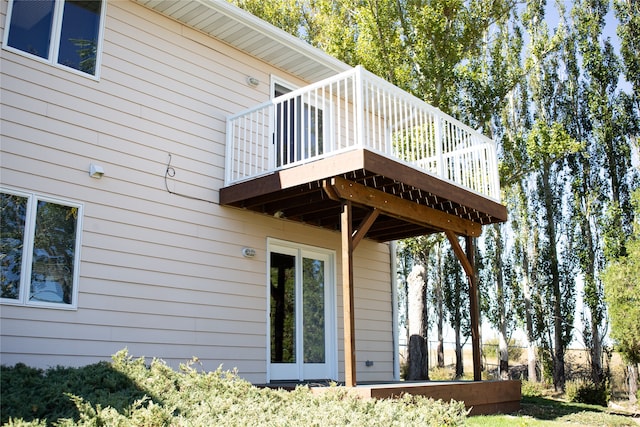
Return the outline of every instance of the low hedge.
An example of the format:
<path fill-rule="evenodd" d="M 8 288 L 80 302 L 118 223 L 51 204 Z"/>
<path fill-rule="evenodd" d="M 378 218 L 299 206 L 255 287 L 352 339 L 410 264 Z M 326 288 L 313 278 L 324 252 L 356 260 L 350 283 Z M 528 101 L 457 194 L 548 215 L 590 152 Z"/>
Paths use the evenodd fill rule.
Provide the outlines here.
<path fill-rule="evenodd" d="M 219 370 L 207 372 L 196 370 L 193 363 L 182 365 L 177 372 L 157 358 L 147 364 L 143 358 L 134 359 L 124 350 L 113 356 L 111 363 L 104 362 L 80 368 L 67 368 L 59 367 L 46 370 L 34 369 L 21 364 L 1 368 L 1 422 L 10 426 L 38 426 L 53 425 L 62 426 L 223 426 L 401 426 L 405 425 L 456 426 L 464 424 L 467 412 L 461 402 L 445 402 L 413 396 L 392 400 L 362 400 L 337 387 L 334 392 L 314 396 L 307 387 L 299 387 L 293 392 L 258 388 L 238 377 L 235 372 Z"/>

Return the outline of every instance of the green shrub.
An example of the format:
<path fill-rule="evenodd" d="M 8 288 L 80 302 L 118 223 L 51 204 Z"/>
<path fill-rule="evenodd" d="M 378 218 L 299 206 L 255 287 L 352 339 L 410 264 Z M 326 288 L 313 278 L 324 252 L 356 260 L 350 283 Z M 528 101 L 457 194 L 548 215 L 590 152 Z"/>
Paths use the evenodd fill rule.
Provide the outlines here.
<path fill-rule="evenodd" d="M 17 365 L 13 368 L 2 367 L 1 422 L 11 426 L 33 426 L 56 425 L 61 427 L 106 425 L 111 426 L 167 426 L 171 425 L 222 426 L 380 426 L 424 425 L 429 426 L 456 426 L 464 424 L 467 412 L 462 402 L 445 402 L 408 395 L 399 399 L 363 400 L 338 387 L 328 390 L 320 395 L 314 395 L 308 387 L 299 387 L 293 392 L 258 388 L 229 371 L 202 372 L 193 368 L 193 363 L 182 365 L 179 371 L 173 370 L 160 360 L 153 360 L 148 366 L 143 358 L 133 359 L 125 350 L 114 355 L 112 363 L 101 363 L 81 368 L 56 368 L 44 371 Z"/>
<path fill-rule="evenodd" d="M 429 377 L 431 381 L 450 381 L 454 379 L 455 375 L 455 371 L 450 368 L 446 367 L 435 367 L 429 371 Z"/>
<path fill-rule="evenodd" d="M 545 383 L 526 380 L 521 381 L 521 392 L 522 396 L 533 397 L 539 397 L 543 396 L 546 389 Z"/>
<path fill-rule="evenodd" d="M 596 384 L 590 380 L 575 380 L 566 383 L 565 394 L 566 399 L 571 402 L 580 403 L 593 404 L 603 406 L 607 406 L 610 399 L 610 390 L 607 382 Z"/>
<path fill-rule="evenodd" d="M 0 383 L 2 392 L 0 398 L 2 410 L 1 422 L 7 422 L 9 416 L 23 420 L 74 418 L 79 415 L 75 404 L 66 394 L 72 394 L 83 398 L 88 401 L 98 402 L 103 406 L 109 406 L 121 411 L 133 402 L 146 394 L 126 376 L 114 370 L 110 363 L 101 362 L 80 368 L 55 367 L 45 370 L 28 367 L 23 364 L 18 364 L 13 367 L 0 366 Z"/>
<path fill-rule="evenodd" d="M 46 421 L 37 420 L 27 421 L 20 418 L 16 419 L 10 418 L 7 422 L 3 424 L 3 427 L 46 427 L 47 425 Z"/>
<path fill-rule="evenodd" d="M 523 352 L 523 344 L 519 340 L 511 339 L 508 344 L 507 348 L 508 354 L 508 358 L 509 362 L 513 363 L 517 363 L 521 359 Z M 500 358 L 499 351 L 499 339 L 495 337 L 484 340 L 482 349 L 484 354 L 497 360 Z"/>

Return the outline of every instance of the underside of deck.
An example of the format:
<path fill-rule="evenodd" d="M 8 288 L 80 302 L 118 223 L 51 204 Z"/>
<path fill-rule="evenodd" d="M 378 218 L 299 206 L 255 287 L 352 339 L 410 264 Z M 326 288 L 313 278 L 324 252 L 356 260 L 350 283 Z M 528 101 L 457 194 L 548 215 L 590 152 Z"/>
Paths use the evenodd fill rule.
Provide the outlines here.
<path fill-rule="evenodd" d="M 362 384 L 347 389 L 362 399 L 376 399 L 397 398 L 406 394 L 423 396 L 437 400 L 448 401 L 452 400 L 464 402 L 466 408 L 470 411 L 470 415 L 484 415 L 500 413 L 511 413 L 520 410 L 521 392 L 521 382 L 517 380 L 507 381 L 482 381 L 478 382 L 464 381 L 418 382 L 403 381 L 399 382 Z M 326 393 L 342 389 L 340 385 L 331 387 L 321 383 L 309 383 L 308 385 L 314 394 Z M 272 383 L 261 387 L 279 388 L 292 390 L 299 384 L 293 383 Z"/>
<path fill-rule="evenodd" d="M 444 232 L 470 281 L 469 292 L 474 378 L 478 382 L 481 378 L 478 293 L 474 256 L 474 239 L 480 235 L 483 225 L 507 221 L 506 207 L 491 199 L 369 150 L 359 148 L 297 165 L 224 187 L 220 191 L 220 204 L 247 209 L 280 218 L 285 218 L 341 232 L 341 242 L 345 379 L 345 386 L 353 387 L 357 384 L 356 379 L 353 254 L 360 241 L 365 238 L 383 242 Z M 460 244 L 458 236 L 464 236 L 466 252 Z"/>
<path fill-rule="evenodd" d="M 506 221 L 507 215 L 505 207 L 499 203 L 366 149 L 356 149 L 252 179 L 222 188 L 220 192 L 220 203 L 334 230 L 340 230 L 341 201 L 346 199 L 353 203 L 353 220 L 355 224 L 365 221 L 373 210 L 377 211 L 376 218 L 366 233 L 366 237 L 381 242 L 395 240 L 449 230 L 459 235 L 479 237 L 482 225 Z"/>

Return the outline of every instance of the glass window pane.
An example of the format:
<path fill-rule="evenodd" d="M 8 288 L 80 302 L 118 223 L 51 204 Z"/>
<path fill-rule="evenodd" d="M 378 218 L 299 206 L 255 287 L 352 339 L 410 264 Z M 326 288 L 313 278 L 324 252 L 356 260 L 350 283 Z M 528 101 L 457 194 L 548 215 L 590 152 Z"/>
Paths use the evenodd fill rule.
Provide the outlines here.
<path fill-rule="evenodd" d="M 71 0 L 65 0 L 58 56 L 58 63 L 81 71 L 90 74 L 95 74 L 102 2 L 94 0 L 85 1 Z"/>
<path fill-rule="evenodd" d="M 324 261 L 310 258 L 303 258 L 303 308 L 304 318 L 303 323 L 304 363 L 325 363 L 325 302 L 324 273 L 325 265 Z"/>
<path fill-rule="evenodd" d="M 271 363 L 296 363 L 296 331 L 295 316 L 296 310 L 295 305 L 296 297 L 295 256 L 276 253 L 271 253 L 270 260 L 270 270 L 271 298 L 270 305 Z"/>
<path fill-rule="evenodd" d="M 28 199 L 24 197 L 2 193 L 0 193 L 0 285 L 2 298 L 18 299 L 19 295 L 24 243 L 24 239 L 27 205 Z"/>
<path fill-rule="evenodd" d="M 30 301 L 42 301 L 68 304 L 72 304 L 74 269 L 78 208 L 66 206 L 44 201 L 38 201 L 37 206 L 31 278 Z"/>
<path fill-rule="evenodd" d="M 28 53 L 47 59 L 49 58 L 49 50 L 51 39 L 51 32 L 55 2 L 51 0 L 14 0 L 12 8 L 11 20 L 9 30 L 8 45 Z"/>

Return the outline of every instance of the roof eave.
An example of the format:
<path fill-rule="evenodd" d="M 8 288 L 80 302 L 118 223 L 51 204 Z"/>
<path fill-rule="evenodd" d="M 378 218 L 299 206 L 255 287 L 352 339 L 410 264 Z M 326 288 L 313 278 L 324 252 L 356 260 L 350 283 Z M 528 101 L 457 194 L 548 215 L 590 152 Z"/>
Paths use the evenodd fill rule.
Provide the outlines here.
<path fill-rule="evenodd" d="M 267 58 L 260 57 L 258 49 L 253 50 L 234 45 L 234 39 L 214 34 L 213 30 L 205 33 L 242 50 L 288 72 L 292 73 L 309 82 L 317 81 L 352 68 L 352 67 L 302 40 L 240 8 L 224 0 L 189 0 L 190 2 L 200 4 L 215 13 L 223 15 L 234 22 L 250 37 L 252 32 L 255 37 L 262 37 L 277 43 L 290 51 L 292 56 L 300 56 L 295 62 L 302 61 L 308 65 L 308 61 L 315 63 L 316 67 L 303 67 L 296 71 L 286 69 L 275 61 L 271 61 Z M 167 7 L 167 4 L 174 4 L 175 1 L 183 2 L 186 0 L 134 0 L 151 9 L 159 12 L 197 30 L 200 30 L 192 25 L 179 8 Z"/>

